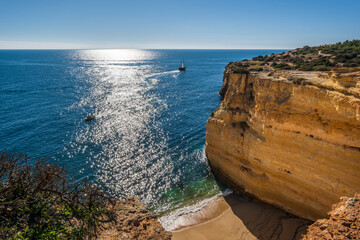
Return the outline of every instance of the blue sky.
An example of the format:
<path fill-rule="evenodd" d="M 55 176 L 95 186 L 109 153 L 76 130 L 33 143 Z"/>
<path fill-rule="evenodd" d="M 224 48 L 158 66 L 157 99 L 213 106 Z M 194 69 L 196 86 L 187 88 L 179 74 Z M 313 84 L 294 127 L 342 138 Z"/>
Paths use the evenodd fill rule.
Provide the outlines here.
<path fill-rule="evenodd" d="M 0 0 L 0 49 L 10 48 L 121 48 L 163 49 L 176 48 L 185 49 L 189 48 L 202 49 L 288 49 L 310 45 L 316 45 L 354 39 L 360 39 L 360 0 L 314 0 L 310 1 L 278 0 L 219 1 L 185 0 L 181 1 L 139 0 L 128 1 L 114 0 L 64 0 L 58 1 L 42 0 Z"/>

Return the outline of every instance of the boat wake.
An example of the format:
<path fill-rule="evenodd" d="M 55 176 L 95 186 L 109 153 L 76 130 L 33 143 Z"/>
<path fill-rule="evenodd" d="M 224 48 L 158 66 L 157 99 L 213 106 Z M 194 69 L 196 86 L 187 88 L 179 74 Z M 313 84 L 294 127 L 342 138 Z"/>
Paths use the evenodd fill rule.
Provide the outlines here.
<path fill-rule="evenodd" d="M 158 73 L 154 73 L 147 76 L 146 78 L 150 78 L 157 77 L 165 75 L 174 74 L 176 74 L 180 72 L 179 70 L 173 70 L 171 71 L 167 71 Z"/>

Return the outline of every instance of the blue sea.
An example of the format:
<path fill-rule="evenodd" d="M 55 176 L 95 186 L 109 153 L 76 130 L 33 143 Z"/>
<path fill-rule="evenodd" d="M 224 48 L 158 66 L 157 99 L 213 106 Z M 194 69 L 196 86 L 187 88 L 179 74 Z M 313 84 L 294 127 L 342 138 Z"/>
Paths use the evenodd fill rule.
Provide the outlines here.
<path fill-rule="evenodd" d="M 168 221 L 184 211 L 193 211 L 226 189 L 217 182 L 211 172 L 204 152 L 206 127 L 206 122 L 211 113 L 218 107 L 221 100 L 217 93 L 221 89 L 224 67 L 230 62 L 283 51 L 281 50 L 142 50 L 108 49 L 106 50 L 0 50 L 0 147 L 10 152 L 24 152 L 32 159 L 42 158 L 67 168 L 69 177 L 75 182 L 86 178 L 103 188 L 105 192 L 113 197 L 122 199 L 130 195 L 136 195 L 153 210 Z M 85 122 L 84 119 L 89 112 L 97 115 L 94 121 Z M 183 59 L 188 70 L 182 73 L 177 70 Z M 166 229 L 173 228 L 170 223 Z"/>

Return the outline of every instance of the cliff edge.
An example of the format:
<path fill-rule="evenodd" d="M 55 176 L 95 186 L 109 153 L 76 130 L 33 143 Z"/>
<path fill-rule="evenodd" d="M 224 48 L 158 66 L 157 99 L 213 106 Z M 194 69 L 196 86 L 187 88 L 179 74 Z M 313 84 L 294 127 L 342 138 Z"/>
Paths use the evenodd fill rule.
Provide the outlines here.
<path fill-rule="evenodd" d="M 216 175 L 236 191 L 275 205 L 299 216 L 314 220 L 325 217 L 332 205 L 342 196 L 351 196 L 360 190 L 360 67 L 338 68 L 328 71 L 303 71 L 287 69 L 277 69 L 266 63 L 265 69 L 251 71 L 255 61 L 246 61 L 248 68 L 238 68 L 245 63 L 230 63 L 224 72 L 223 87 L 219 93 L 223 98 L 220 107 L 212 113 L 207 123 L 206 144 L 206 154 L 212 169 Z"/>
<path fill-rule="evenodd" d="M 358 216 L 360 215 L 360 194 L 355 194 L 355 197 L 342 197 L 340 203 L 334 204 L 331 212 L 329 212 L 330 218 L 318 220 L 313 224 L 308 227 L 307 234 L 301 239 L 306 240 L 317 240 L 324 239 L 328 240 L 335 239 L 353 239 L 360 240 L 360 220 Z"/>

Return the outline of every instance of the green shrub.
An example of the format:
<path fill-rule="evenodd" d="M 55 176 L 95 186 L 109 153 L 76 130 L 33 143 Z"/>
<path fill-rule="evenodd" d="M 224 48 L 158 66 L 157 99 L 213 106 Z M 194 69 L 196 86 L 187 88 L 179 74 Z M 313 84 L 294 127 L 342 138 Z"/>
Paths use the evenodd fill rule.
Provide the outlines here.
<path fill-rule="evenodd" d="M 280 63 L 275 65 L 273 64 L 272 66 L 277 69 L 285 69 L 283 70 L 291 69 L 291 66 L 285 63 Z"/>
<path fill-rule="evenodd" d="M 255 67 L 257 68 L 252 68 L 248 70 L 250 71 L 261 71 L 264 69 L 261 67 Z"/>
<path fill-rule="evenodd" d="M 347 63 L 346 63 L 342 66 L 345 67 L 356 67 L 360 65 L 354 62 L 349 62 Z"/>
<path fill-rule="evenodd" d="M 107 210 L 107 207 L 111 201 L 101 192 L 99 188 L 84 181 L 79 182 L 75 184 L 70 184 L 66 178 L 64 169 L 58 166 L 47 163 L 41 160 L 36 160 L 33 164 L 29 164 L 28 158 L 21 154 L 16 154 L 10 155 L 2 151 L 0 158 L 0 190 L 1 194 L 0 201 L 0 239 L 77 239 L 92 238 L 96 237 L 97 229 L 101 220 L 108 221 L 112 218 L 112 213 Z"/>
<path fill-rule="evenodd" d="M 314 67 L 313 66 L 303 65 L 305 66 L 300 66 L 298 69 L 298 70 L 303 71 L 314 71 Z"/>
<path fill-rule="evenodd" d="M 258 61 L 263 61 L 266 59 L 262 56 L 260 55 L 257 57 L 255 57 L 251 60 Z"/>
<path fill-rule="evenodd" d="M 233 65 L 231 66 L 236 67 L 243 67 L 243 63 L 241 62 L 235 62 L 231 64 Z"/>
<path fill-rule="evenodd" d="M 235 67 L 233 68 L 232 69 L 233 73 L 240 74 L 249 74 L 249 71 L 243 67 Z"/>
<path fill-rule="evenodd" d="M 316 65 L 318 66 L 314 66 L 313 69 L 316 71 L 329 71 L 332 69 L 330 67 L 323 65 Z"/>

